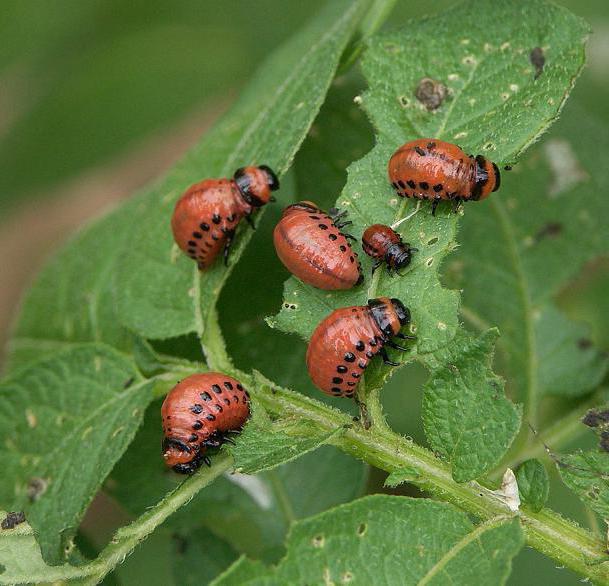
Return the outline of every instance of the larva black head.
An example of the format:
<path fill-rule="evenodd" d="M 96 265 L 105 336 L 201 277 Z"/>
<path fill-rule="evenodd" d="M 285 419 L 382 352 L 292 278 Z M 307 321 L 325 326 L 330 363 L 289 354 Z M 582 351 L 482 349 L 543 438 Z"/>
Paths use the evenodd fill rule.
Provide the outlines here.
<path fill-rule="evenodd" d="M 258 167 L 250 166 L 239 168 L 234 174 L 233 179 L 239 191 L 245 202 L 254 207 L 260 207 L 271 201 L 276 201 L 270 192 L 279 189 L 279 181 L 275 173 L 267 165 L 262 165 Z"/>
<path fill-rule="evenodd" d="M 384 335 L 388 338 L 398 334 L 402 326 L 410 322 L 410 312 L 399 299 L 380 298 L 368 300 L 368 306 L 377 325 Z"/>
<path fill-rule="evenodd" d="M 481 155 L 475 156 L 475 171 L 474 184 L 471 195 L 471 200 L 479 200 L 484 199 L 499 188 L 500 182 L 500 174 L 496 165 Z"/>
<path fill-rule="evenodd" d="M 162 448 L 163 457 L 168 465 L 176 472 L 187 474 L 191 473 L 201 465 L 201 459 L 202 455 L 196 446 L 190 446 L 179 439 L 174 437 L 167 437 L 163 439 Z"/>
<path fill-rule="evenodd" d="M 411 246 L 407 243 L 400 242 L 389 246 L 385 255 L 385 259 L 389 267 L 396 270 L 403 268 L 410 264 L 412 257 L 412 253 L 417 252 L 418 249 L 409 247 Z"/>
<path fill-rule="evenodd" d="M 398 299 L 392 297 L 391 303 L 395 311 L 401 326 L 409 324 L 411 320 L 411 314 L 409 309 L 403 305 L 403 303 Z"/>

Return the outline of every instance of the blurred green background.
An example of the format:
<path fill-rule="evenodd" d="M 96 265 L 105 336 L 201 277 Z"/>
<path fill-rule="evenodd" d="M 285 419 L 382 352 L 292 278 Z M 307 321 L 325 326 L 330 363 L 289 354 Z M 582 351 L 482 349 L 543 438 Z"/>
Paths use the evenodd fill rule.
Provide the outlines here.
<path fill-rule="evenodd" d="M 4 343 L 22 291 L 43 261 L 80 225 L 162 173 L 225 111 L 250 77 L 258 62 L 292 33 L 325 1 L 289 2 L 282 0 L 182 0 L 175 2 L 168 0 L 2 0 L 0 7 L 0 277 L 0 342 Z M 241 369 L 256 367 L 279 382 L 306 392 L 311 392 L 303 367 L 304 343 L 268 329 L 262 318 L 278 309 L 286 273 L 272 251 L 270 232 L 281 210 L 273 209 L 266 214 L 254 240 L 221 296 L 220 313 L 230 352 Z M 335 82 L 322 112 L 324 124 L 315 124 L 284 185 L 297 198 L 310 198 L 328 207 L 344 184 L 346 166 L 369 150 L 373 142 L 372 130 L 351 100 L 364 86 L 357 71 Z M 609 121 L 609 7 L 606 0 L 561 0 L 562 4 L 589 21 L 594 31 L 589 47 L 589 64 L 572 98 Z M 599 260 L 561 296 L 560 305 L 572 317 L 592 324 L 595 343 L 609 351 L 608 295 L 609 262 Z M 393 428 L 424 443 L 419 414 L 421 388 L 426 373 L 415 365 L 393 378 L 384 393 L 384 403 Z M 176 546 L 168 532 L 151 538 L 111 579 L 123 584 L 180 584 L 183 580 L 171 574 L 166 560 Z M 577 577 L 527 548 L 517 559 L 510 584 L 576 584 Z M 85 523 L 92 553 L 116 524 L 126 520 L 110 501 L 97 502 Z M 385 26 L 398 27 L 409 18 L 440 11 L 453 2 L 400 0 Z M 550 505 L 587 525 L 591 520 L 581 504 L 554 477 Z M 336 130 L 343 134 L 342 152 L 329 152 L 322 133 Z M 256 283 L 264 266 L 265 288 L 230 287 L 230 283 Z M 382 490 L 383 474 L 371 472 L 368 491 Z M 277 354 L 282 351 L 281 368 L 277 369 Z"/>

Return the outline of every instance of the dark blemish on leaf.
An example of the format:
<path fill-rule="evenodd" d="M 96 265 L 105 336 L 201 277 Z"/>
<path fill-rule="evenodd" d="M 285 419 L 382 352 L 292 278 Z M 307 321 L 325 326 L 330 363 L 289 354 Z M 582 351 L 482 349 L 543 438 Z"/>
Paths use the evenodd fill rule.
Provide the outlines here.
<path fill-rule="evenodd" d="M 421 79 L 415 91 L 415 98 L 425 106 L 428 111 L 433 111 L 439 108 L 447 96 L 447 87 L 439 81 L 426 77 Z"/>
<path fill-rule="evenodd" d="M 504 168 L 504 170 L 509 171 L 511 171 L 513 167 L 510 165 L 505 165 Z"/>
<path fill-rule="evenodd" d="M 5 518 L 0 524 L 0 527 L 5 530 L 13 529 L 16 526 L 26 521 L 25 515 L 23 511 L 17 512 L 9 512 Z"/>
<path fill-rule="evenodd" d="M 129 377 L 123 384 L 123 389 L 126 389 L 131 386 L 135 379 L 135 377 Z"/>
<path fill-rule="evenodd" d="M 549 222 L 542 227 L 541 227 L 534 237 L 535 242 L 537 243 L 544 239 L 548 237 L 553 238 L 559 236 L 562 232 L 564 228 L 563 224 L 559 222 Z"/>
<path fill-rule="evenodd" d="M 593 345 L 591 340 L 587 338 L 581 338 L 577 341 L 577 345 L 580 350 L 586 350 L 592 347 L 592 345 Z"/>
<path fill-rule="evenodd" d="M 535 80 L 542 74 L 545 63 L 545 56 L 543 51 L 541 47 L 535 47 L 530 53 L 529 58 L 536 71 L 534 78 Z"/>
<path fill-rule="evenodd" d="M 34 502 L 38 500 L 46 491 L 48 486 L 48 482 L 46 479 L 38 477 L 31 477 L 28 481 L 26 492 L 28 498 L 30 502 Z"/>
<path fill-rule="evenodd" d="M 361 523 L 358 527 L 357 529 L 357 533 L 360 537 L 364 535 L 365 534 L 367 530 L 367 526 L 365 523 Z"/>
<path fill-rule="evenodd" d="M 583 424 L 590 427 L 597 427 L 602 424 L 609 423 L 609 410 L 602 411 L 598 411 L 593 409 L 588 411 L 582 420 Z"/>
<path fill-rule="evenodd" d="M 185 554 L 188 548 L 189 544 L 188 540 L 182 536 L 174 533 L 171 537 L 174 542 L 176 552 L 180 555 Z"/>

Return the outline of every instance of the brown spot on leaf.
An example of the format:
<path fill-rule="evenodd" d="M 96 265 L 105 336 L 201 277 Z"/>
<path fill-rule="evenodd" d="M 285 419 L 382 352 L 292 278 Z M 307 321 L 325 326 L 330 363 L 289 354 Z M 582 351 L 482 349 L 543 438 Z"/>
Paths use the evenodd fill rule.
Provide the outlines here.
<path fill-rule="evenodd" d="M 535 68 L 535 80 L 542 74 L 545 63 L 545 58 L 544 53 L 541 47 L 536 47 L 531 50 L 529 57 L 532 64 Z"/>
<path fill-rule="evenodd" d="M 445 85 L 439 81 L 429 78 L 422 78 L 417 87 L 415 93 L 415 97 L 430 111 L 436 110 L 440 107 L 447 96 L 447 89 Z"/>

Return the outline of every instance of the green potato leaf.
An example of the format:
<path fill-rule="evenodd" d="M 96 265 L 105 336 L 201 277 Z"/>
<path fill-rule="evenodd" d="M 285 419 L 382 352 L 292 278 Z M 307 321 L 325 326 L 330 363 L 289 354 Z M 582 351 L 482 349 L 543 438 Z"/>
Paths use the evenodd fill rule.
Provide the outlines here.
<path fill-rule="evenodd" d="M 133 438 L 141 422 L 145 408 L 152 397 L 152 383 L 140 377 L 132 362 L 114 350 L 102 345 L 84 345 L 75 347 L 17 371 L 0 384 L 0 442 L 3 448 L 0 454 L 0 466 L 3 472 L 0 482 L 0 501 L 25 512 L 36 533 L 44 558 L 53 563 L 60 563 L 71 548 L 70 541 L 86 508 L 104 480 Z"/>
<path fill-rule="evenodd" d="M 376 495 L 360 499 L 294 525 L 287 539 L 287 554 L 276 567 L 268 568 L 263 572 L 260 566 L 242 559 L 215 581 L 214 586 L 240 583 L 248 585 L 342 583 L 391 585 L 430 584 L 445 584 L 449 581 L 459 584 L 504 584 L 511 570 L 511 561 L 525 542 L 518 521 L 502 518 L 474 527 L 467 516 L 448 505 L 421 499 Z"/>

